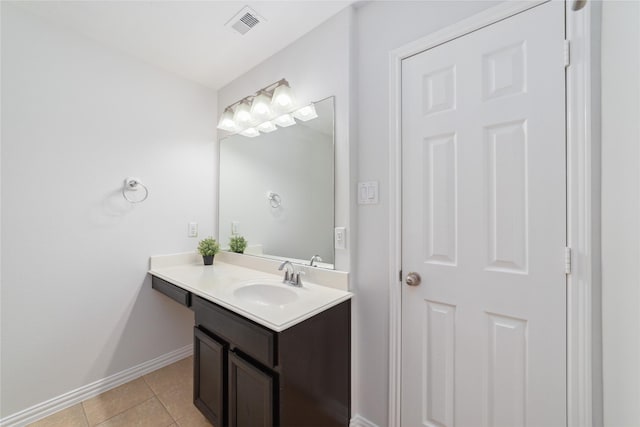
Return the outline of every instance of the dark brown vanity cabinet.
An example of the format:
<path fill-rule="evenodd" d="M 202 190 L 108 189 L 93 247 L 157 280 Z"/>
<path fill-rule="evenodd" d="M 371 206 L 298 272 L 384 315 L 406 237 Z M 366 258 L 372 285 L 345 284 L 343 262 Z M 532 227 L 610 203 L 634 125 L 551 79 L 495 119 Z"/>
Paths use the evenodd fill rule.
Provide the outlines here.
<path fill-rule="evenodd" d="M 275 332 L 211 302 L 192 294 L 192 307 L 195 313 L 196 324 L 194 335 L 194 399 L 196 407 L 217 427 L 302 427 L 348 427 L 350 418 L 350 301 L 343 302 L 281 332 Z"/>
<path fill-rule="evenodd" d="M 196 326 L 194 330 L 194 404 L 214 426 L 234 426 L 269 427 L 274 425 L 274 394 L 276 393 L 273 373 L 263 369 L 229 349 L 229 345 L 221 339 L 212 337 L 205 331 Z"/>

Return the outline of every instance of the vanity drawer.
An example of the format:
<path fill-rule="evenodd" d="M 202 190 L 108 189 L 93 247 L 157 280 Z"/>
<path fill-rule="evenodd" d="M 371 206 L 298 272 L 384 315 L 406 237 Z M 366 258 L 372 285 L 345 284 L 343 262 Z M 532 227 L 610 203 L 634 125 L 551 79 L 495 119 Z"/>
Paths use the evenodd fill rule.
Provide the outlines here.
<path fill-rule="evenodd" d="M 185 290 L 166 281 L 155 276 L 152 276 L 152 288 L 162 293 L 181 304 L 190 307 L 191 305 L 191 293 Z"/>
<path fill-rule="evenodd" d="M 269 367 L 274 367 L 276 363 L 275 356 L 275 333 L 211 302 L 194 295 L 192 303 L 195 314 L 196 325 L 200 326 L 229 342 L 235 348 Z"/>

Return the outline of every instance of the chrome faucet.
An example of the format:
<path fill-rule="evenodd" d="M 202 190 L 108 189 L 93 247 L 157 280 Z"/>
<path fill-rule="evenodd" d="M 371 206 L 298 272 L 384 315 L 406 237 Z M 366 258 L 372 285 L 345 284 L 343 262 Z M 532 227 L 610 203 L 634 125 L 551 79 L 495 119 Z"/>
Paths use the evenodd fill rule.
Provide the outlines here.
<path fill-rule="evenodd" d="M 293 286 L 302 287 L 301 275 L 304 275 L 304 272 L 296 272 L 295 267 L 288 259 L 280 264 L 278 270 L 281 271 L 286 267 L 285 274 L 283 280 L 283 284 L 288 284 Z"/>
<path fill-rule="evenodd" d="M 321 257 L 320 256 L 316 254 L 317 255 L 312 256 L 309 264 L 312 268 L 314 265 L 314 264 L 316 261 L 321 262 L 323 261 Z"/>

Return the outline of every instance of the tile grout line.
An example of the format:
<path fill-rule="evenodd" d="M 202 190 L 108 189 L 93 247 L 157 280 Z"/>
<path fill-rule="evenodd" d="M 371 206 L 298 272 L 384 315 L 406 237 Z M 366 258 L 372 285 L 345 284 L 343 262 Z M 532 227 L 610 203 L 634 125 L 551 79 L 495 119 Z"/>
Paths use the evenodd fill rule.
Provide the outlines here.
<path fill-rule="evenodd" d="M 166 406 L 162 400 L 159 396 L 162 393 L 156 393 L 156 392 L 147 381 L 146 379 L 146 375 L 145 375 L 141 377 L 143 378 L 143 380 L 151 390 L 157 399 L 169 415 L 170 417 L 173 421 L 174 422 L 168 426 L 170 426 L 174 424 L 179 427 L 178 419 L 173 416 L 173 415 Z"/>
<path fill-rule="evenodd" d="M 153 388 L 146 379 L 146 376 L 148 375 L 144 375 L 140 378 L 142 378 L 144 382 L 149 388 L 155 396 L 159 396 L 158 395 Z"/>
<path fill-rule="evenodd" d="M 84 405 L 84 403 L 86 400 L 81 402 L 80 403 L 80 404 L 84 418 L 85 418 L 86 424 L 87 426 L 91 427 L 90 424 Z"/>
<path fill-rule="evenodd" d="M 93 426 L 92 426 L 88 423 L 90 427 L 98 427 L 103 424 L 112 419 L 128 411 L 146 403 L 152 399 L 156 398 L 155 394 L 154 396 L 151 397 L 143 401 L 138 404 L 131 407 L 123 411 L 108 418 Z"/>
<path fill-rule="evenodd" d="M 156 395 L 155 396 L 165 410 L 169 415 L 173 422 L 177 424 L 177 420 L 171 413 L 164 403 L 159 397 L 160 396 Z"/>
<path fill-rule="evenodd" d="M 155 397 L 155 393 L 151 387 L 147 383 L 142 376 L 140 376 L 120 386 L 124 386 L 132 383 L 136 381 L 141 378 L 143 378 L 143 381 L 148 388 L 152 391 L 153 396 L 135 405 L 125 409 L 118 413 L 113 415 L 110 417 L 99 422 L 99 423 L 92 425 L 87 416 L 85 409 L 83 404 L 83 410 L 85 414 L 87 421 L 87 425 L 90 427 L 96 427 L 113 418 L 120 415 L 129 410 L 149 401 L 153 397 Z M 108 390 L 93 398 L 96 398 L 107 393 L 112 390 Z M 81 402 L 84 403 L 85 401 Z"/>

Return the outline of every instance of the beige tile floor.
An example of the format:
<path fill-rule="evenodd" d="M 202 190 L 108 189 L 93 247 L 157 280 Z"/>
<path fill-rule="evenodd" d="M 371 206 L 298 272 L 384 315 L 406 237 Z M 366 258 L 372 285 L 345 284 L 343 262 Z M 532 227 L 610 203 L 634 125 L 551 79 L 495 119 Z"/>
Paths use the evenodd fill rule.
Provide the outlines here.
<path fill-rule="evenodd" d="M 34 427 L 122 427 L 126 426 L 147 427 L 189 427 L 212 426 L 195 407 L 192 402 L 193 386 L 192 357 L 188 357 L 158 370 L 59 412 L 30 425 Z"/>

